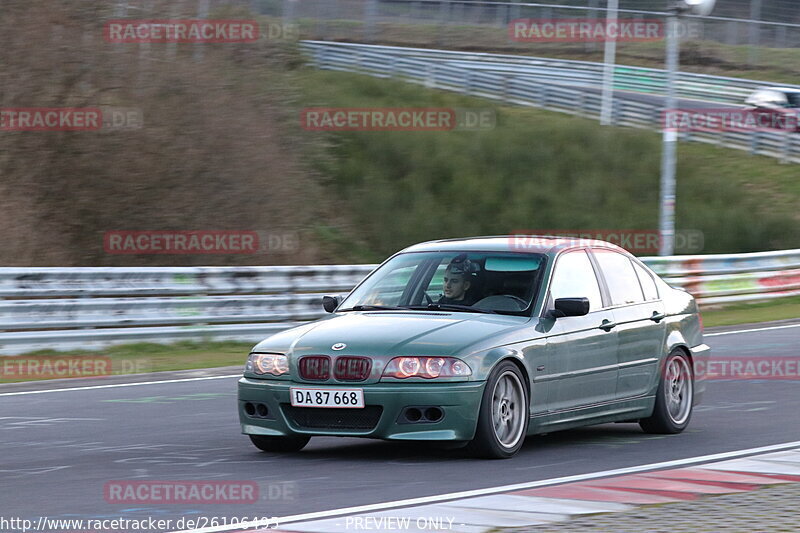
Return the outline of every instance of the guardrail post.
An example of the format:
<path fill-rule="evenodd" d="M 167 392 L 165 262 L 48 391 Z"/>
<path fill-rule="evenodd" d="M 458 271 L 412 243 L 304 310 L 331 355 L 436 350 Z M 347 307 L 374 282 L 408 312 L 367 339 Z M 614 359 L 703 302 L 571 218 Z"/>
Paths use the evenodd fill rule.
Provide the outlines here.
<path fill-rule="evenodd" d="M 610 125 L 614 126 L 619 124 L 622 116 L 622 100 L 618 99 L 613 100 L 611 108 Z"/>
<path fill-rule="evenodd" d="M 750 153 L 755 155 L 759 153 L 758 152 L 760 144 L 760 140 L 761 132 L 759 131 L 753 131 L 751 135 L 750 141 Z"/>
<path fill-rule="evenodd" d="M 791 162 L 790 153 L 791 155 L 792 136 L 794 132 L 788 129 L 784 129 L 782 136 L 782 140 L 781 153 L 780 163 L 787 164 Z"/>
<path fill-rule="evenodd" d="M 435 63 L 428 63 L 426 69 L 425 83 L 425 87 L 435 89 L 437 85 L 436 84 L 436 70 L 435 72 L 436 67 Z"/>
<path fill-rule="evenodd" d="M 464 87 L 464 94 L 469 95 L 473 95 L 473 72 L 471 69 L 466 71 L 464 79 L 465 82 Z"/>
<path fill-rule="evenodd" d="M 326 65 L 327 48 L 321 47 L 317 49 L 314 54 L 314 57 L 317 62 L 316 68 L 324 69 Z"/>
<path fill-rule="evenodd" d="M 356 61 L 356 72 L 360 73 L 364 73 L 365 71 L 364 67 L 363 66 L 363 54 L 361 49 L 357 50 L 355 55 Z"/>

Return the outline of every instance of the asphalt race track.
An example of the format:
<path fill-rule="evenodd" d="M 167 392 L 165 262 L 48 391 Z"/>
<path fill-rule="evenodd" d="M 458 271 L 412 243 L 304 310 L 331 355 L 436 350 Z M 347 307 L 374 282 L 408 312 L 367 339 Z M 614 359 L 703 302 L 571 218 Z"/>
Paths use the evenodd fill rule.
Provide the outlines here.
<path fill-rule="evenodd" d="M 676 436 L 647 436 L 634 424 L 613 424 L 529 438 L 519 456 L 502 462 L 468 459 L 457 451 L 438 450 L 419 445 L 355 439 L 316 438 L 299 454 L 283 456 L 259 452 L 239 430 L 236 412 L 236 377 L 222 379 L 0 396 L 0 512 L 4 517 L 51 518 L 146 518 L 282 516 L 538 480 L 800 440 L 800 380 L 711 381 L 703 404 L 697 408 L 688 431 Z M 104 498 L 104 484 L 117 480 L 174 480 L 253 481 L 259 484 L 260 501 L 254 504 L 134 505 L 108 504 Z M 797 357 L 800 340 L 800 323 L 790 327 L 750 332 L 714 334 L 705 337 L 715 356 Z M 0 394 L 21 389 L 18 385 L 0 387 Z"/>

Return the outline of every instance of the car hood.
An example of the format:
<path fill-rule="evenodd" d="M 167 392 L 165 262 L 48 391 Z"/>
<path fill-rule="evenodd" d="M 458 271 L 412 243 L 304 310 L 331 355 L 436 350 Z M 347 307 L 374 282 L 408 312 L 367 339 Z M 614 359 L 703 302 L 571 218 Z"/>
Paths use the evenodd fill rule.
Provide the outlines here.
<path fill-rule="evenodd" d="M 295 356 L 312 354 L 327 355 L 361 355 L 381 358 L 408 355 L 428 355 L 451 356 L 466 355 L 487 345 L 494 346 L 499 345 L 506 334 L 529 323 L 529 317 L 465 313 L 414 311 L 407 312 L 387 311 L 375 312 L 371 311 L 338 313 L 310 324 L 291 329 L 273 336 L 258 344 L 253 351 L 280 352 Z M 340 350 L 333 350 L 332 345 L 342 343 L 347 346 Z"/>

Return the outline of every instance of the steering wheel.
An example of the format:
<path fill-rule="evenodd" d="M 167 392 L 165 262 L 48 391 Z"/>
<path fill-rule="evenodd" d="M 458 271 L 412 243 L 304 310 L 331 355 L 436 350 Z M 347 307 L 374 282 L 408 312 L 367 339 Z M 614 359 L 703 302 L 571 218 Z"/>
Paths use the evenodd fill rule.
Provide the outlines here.
<path fill-rule="evenodd" d="M 428 292 L 423 292 L 423 295 L 427 304 L 432 304 L 433 302 L 432 298 L 426 293 Z"/>

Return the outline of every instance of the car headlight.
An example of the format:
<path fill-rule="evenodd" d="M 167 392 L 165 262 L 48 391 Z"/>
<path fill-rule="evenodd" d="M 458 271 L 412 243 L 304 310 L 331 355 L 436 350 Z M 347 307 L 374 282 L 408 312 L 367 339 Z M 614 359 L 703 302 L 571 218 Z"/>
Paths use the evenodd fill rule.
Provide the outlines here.
<path fill-rule="evenodd" d="M 278 376 L 289 372 L 288 356 L 279 354 L 261 354 L 251 353 L 248 358 L 245 369 L 246 372 L 250 372 L 261 375 L 266 374 L 270 374 Z"/>
<path fill-rule="evenodd" d="M 391 360 L 383 372 L 383 377 L 392 377 L 402 379 L 412 377 L 428 378 L 429 379 L 443 377 L 466 377 L 472 374 L 470 367 L 460 359 L 449 357 L 413 357 L 397 357 Z"/>

